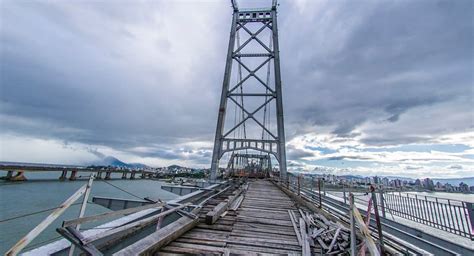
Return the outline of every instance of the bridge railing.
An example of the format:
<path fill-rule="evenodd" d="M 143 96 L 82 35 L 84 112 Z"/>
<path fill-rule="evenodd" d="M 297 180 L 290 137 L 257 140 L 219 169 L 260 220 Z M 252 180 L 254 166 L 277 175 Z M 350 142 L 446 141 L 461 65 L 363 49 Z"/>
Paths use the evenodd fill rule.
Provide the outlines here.
<path fill-rule="evenodd" d="M 421 196 L 413 193 L 389 192 L 379 189 L 375 191 L 378 209 L 381 216 L 388 218 L 394 218 L 394 216 L 436 228 L 454 234 L 474 240 L 474 203 L 451 199 L 442 198 L 430 196 Z M 304 188 L 315 192 L 319 190 L 322 196 L 330 196 L 338 199 L 349 205 L 349 196 L 350 188 L 343 188 L 339 191 L 328 191 L 323 180 L 306 176 L 288 173 L 288 185 L 299 190 Z M 371 200 L 371 192 L 359 192 L 359 193 L 352 191 L 355 196 L 354 202 L 360 207 L 367 207 L 369 200 Z"/>
<path fill-rule="evenodd" d="M 473 223 L 474 211 L 472 203 L 456 200 L 425 196 L 419 196 L 415 194 L 406 193 L 402 194 L 388 193 L 383 193 L 383 202 L 385 205 L 385 209 L 388 209 L 393 215 L 434 227 L 451 233 L 470 238 L 472 240 L 474 240 L 473 228 Z"/>

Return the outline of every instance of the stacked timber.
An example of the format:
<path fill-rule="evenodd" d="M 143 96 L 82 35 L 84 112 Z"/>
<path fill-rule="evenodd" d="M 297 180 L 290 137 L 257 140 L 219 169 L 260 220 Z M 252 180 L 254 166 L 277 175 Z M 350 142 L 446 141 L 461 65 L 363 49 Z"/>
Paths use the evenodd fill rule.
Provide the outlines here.
<path fill-rule="evenodd" d="M 316 213 L 310 213 L 299 209 L 299 215 L 292 211 L 288 211 L 289 214 L 302 249 L 303 255 L 308 255 L 310 246 L 319 246 L 324 254 L 329 255 L 347 254 L 350 249 L 350 230 L 341 224 L 327 219 L 324 215 Z"/>

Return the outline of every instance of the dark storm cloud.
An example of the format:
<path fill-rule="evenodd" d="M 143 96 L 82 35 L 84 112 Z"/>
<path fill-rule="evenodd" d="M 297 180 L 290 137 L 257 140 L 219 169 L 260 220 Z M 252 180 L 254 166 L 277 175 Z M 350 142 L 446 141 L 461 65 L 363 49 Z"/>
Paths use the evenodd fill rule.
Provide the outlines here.
<path fill-rule="evenodd" d="M 397 122 L 401 115 L 414 108 L 422 106 L 435 106 L 441 102 L 452 100 L 458 97 L 472 93 L 473 41 L 472 1 L 357 1 L 336 5 L 332 3 L 319 6 L 324 9 L 310 8 L 297 18 L 282 24 L 282 46 L 293 50 L 289 51 L 282 50 L 283 69 L 286 85 L 287 107 L 291 109 L 293 115 L 288 117 L 294 122 L 308 121 L 309 125 L 332 125 L 337 126 L 333 132 L 338 135 L 349 133 L 364 122 L 380 118 L 380 113 L 386 113 L 385 121 Z M 466 104 L 458 106 L 460 111 L 468 112 L 470 107 Z"/>
<path fill-rule="evenodd" d="M 125 1 L 115 4 L 110 1 L 57 2 L 3 1 L 1 5 L 0 117 L 2 132 L 106 146 L 144 157 L 157 157 L 167 159 L 191 159 L 201 162 L 211 156 L 209 148 L 175 149 L 175 145 L 193 141 L 212 141 L 214 133 L 230 23 L 231 12 L 228 1 L 217 2 L 147 1 L 143 2 Z M 456 111 L 468 118 L 472 102 L 473 66 L 473 2 L 466 0 L 449 1 L 280 1 L 279 20 L 280 46 L 286 122 L 288 140 L 305 132 L 316 130 L 321 126 L 331 126 L 336 143 L 362 135 L 354 129 L 368 122 L 387 122 L 395 127 L 405 115 L 414 109 L 427 106 L 448 114 Z M 421 129 L 413 122 L 409 132 L 393 133 L 383 131 L 363 136 L 360 141 L 367 144 L 391 145 L 432 140 L 433 131 Z M 288 159 L 308 157 L 313 154 L 288 146 Z M 464 131 L 466 122 L 443 123 L 443 131 Z M 150 147 L 149 151 L 133 151 L 133 147 Z M 445 103 L 451 103 L 449 111 L 438 106 Z M 436 119 L 422 127 L 436 127 Z"/>
<path fill-rule="evenodd" d="M 145 63 L 135 63 L 135 53 L 123 51 L 127 43 L 140 44 L 146 38 L 136 38 L 137 31 L 130 31 L 132 26 L 145 26 L 157 15 L 165 16 L 166 4 L 148 2 L 141 5 L 126 1 L 119 5 L 105 2 L 70 3 L 30 2 L 11 2 L 2 3 L 2 30 L 0 38 L 2 44 L 1 55 L 1 75 L 2 92 L 0 96 L 3 119 L 2 130 L 38 137 L 50 137 L 76 141 L 88 144 L 100 144 L 115 147 L 123 147 L 153 143 L 177 143 L 183 138 L 210 139 L 213 126 L 208 121 L 216 115 L 203 109 L 214 109 L 217 96 L 209 91 L 209 85 L 218 85 L 217 79 L 221 77 L 219 64 L 212 59 L 225 51 L 224 47 L 220 50 L 213 49 L 216 42 L 211 42 L 208 49 L 200 49 L 194 58 L 177 54 L 173 57 L 194 61 L 205 55 L 210 64 L 190 63 L 188 67 L 194 71 L 181 81 L 174 76 L 181 76 L 186 70 L 165 65 L 181 63 L 160 61 Z M 164 40 L 157 40 L 151 51 L 164 52 L 170 49 L 166 34 Z M 151 23 L 151 34 L 164 25 L 163 17 Z M 174 36 L 187 41 L 186 29 L 184 21 L 182 31 L 176 31 Z M 215 24 L 206 27 L 222 29 L 221 25 Z M 176 74 L 169 74 L 170 69 L 175 70 Z M 159 56 L 148 55 L 150 60 Z M 211 4 L 211 10 L 219 7 Z M 196 91 L 204 92 L 197 97 Z"/>

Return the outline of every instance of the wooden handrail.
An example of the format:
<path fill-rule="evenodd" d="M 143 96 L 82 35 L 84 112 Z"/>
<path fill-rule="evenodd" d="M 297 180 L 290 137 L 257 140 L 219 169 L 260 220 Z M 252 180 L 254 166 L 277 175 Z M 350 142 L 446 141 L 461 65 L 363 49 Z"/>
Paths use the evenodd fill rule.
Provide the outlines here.
<path fill-rule="evenodd" d="M 64 227 L 76 225 L 89 222 L 100 220 L 105 218 L 112 217 L 134 213 L 143 210 L 160 207 L 164 206 L 167 203 L 158 203 L 154 204 L 150 204 L 138 207 L 131 208 L 115 211 L 105 213 L 96 215 L 79 218 L 71 220 L 64 221 L 62 226 Z"/>
<path fill-rule="evenodd" d="M 375 256 L 379 256 L 380 252 L 378 251 L 374 241 L 372 237 L 371 236 L 369 229 L 365 223 L 357 207 L 352 207 L 352 210 L 353 216 L 355 220 L 359 227 L 360 232 L 361 232 L 366 245 L 371 255 Z M 351 204 L 353 204 L 353 200 L 351 200 Z"/>
<path fill-rule="evenodd" d="M 43 231 L 67 209 L 85 193 L 88 185 L 86 184 L 80 188 L 57 208 L 39 224 L 33 229 L 25 236 L 16 243 L 11 249 L 7 251 L 5 255 L 11 256 L 16 255 L 23 249 L 32 241 Z"/>

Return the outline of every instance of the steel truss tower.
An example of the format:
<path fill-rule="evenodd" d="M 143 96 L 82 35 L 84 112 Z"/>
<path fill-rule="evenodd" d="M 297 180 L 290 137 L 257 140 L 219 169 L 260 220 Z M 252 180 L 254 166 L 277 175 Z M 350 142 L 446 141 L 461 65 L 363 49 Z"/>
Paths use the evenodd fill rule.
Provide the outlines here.
<path fill-rule="evenodd" d="M 246 150 L 258 151 L 275 157 L 278 162 L 280 171 L 280 177 L 286 180 L 286 159 L 284 125 L 281 82 L 278 35 L 277 18 L 277 1 L 273 0 L 272 7 L 265 9 L 240 10 L 234 0 L 232 0 L 233 10 L 232 24 L 231 29 L 220 102 L 211 167 L 211 180 L 216 180 L 219 168 L 219 162 L 225 153 Z M 245 125 L 250 119 L 254 125 L 262 128 L 264 133 L 268 134 L 267 138 L 241 138 L 237 138 L 231 134 L 238 128 Z M 273 104 L 276 111 L 276 133 L 268 128 L 257 116 L 269 104 Z M 225 129 L 226 112 L 229 100 L 242 111 L 242 120 L 228 129 Z M 253 77 L 257 82 L 259 86 L 263 86 L 265 93 L 247 93 L 242 90 Z M 242 68 L 248 74 L 242 78 L 242 73 L 238 84 L 231 83 L 232 68 L 234 61 L 240 70 Z M 273 60 L 273 79 L 265 81 L 257 73 L 262 67 L 268 64 L 268 76 L 270 72 L 270 64 Z M 254 110 L 244 105 L 244 99 L 254 100 L 258 98 L 263 100 Z M 247 59 L 263 60 L 254 70 L 245 64 Z M 252 42 L 260 47 L 260 52 L 249 52 L 244 51 Z M 265 44 L 261 34 L 269 29 L 270 45 Z M 250 37 L 240 45 L 239 31 Z M 255 32 L 247 27 L 254 26 L 260 27 Z"/>

